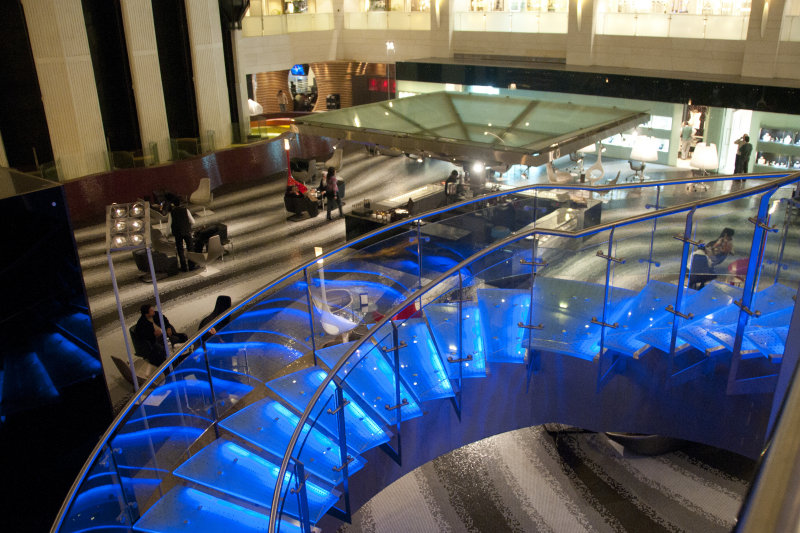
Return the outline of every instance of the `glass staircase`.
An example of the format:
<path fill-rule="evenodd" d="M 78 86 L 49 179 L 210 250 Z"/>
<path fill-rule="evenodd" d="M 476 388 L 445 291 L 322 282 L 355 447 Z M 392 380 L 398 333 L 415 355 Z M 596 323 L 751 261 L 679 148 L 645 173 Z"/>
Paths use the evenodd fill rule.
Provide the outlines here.
<path fill-rule="evenodd" d="M 152 532 L 307 531 L 327 513 L 348 519 L 348 480 L 368 465 L 364 455 L 377 448 L 397 457 L 403 424 L 425 416 L 432 402 L 447 400 L 458 409 L 466 380 L 491 379 L 496 365 L 524 365 L 534 372 L 534 360 L 544 353 L 596 366 L 653 357 L 672 358 L 690 352 L 695 360 L 716 356 L 781 363 L 798 283 L 794 270 L 771 280 L 762 275 L 760 258 L 779 249 L 775 238 L 753 225 L 740 242 L 753 242 L 747 257 L 753 267 L 740 288 L 714 279 L 698 291 L 685 287 L 690 251 L 698 242 L 691 223 L 679 240 L 668 229 L 652 230 L 654 216 L 633 222 L 624 218 L 600 230 L 573 235 L 532 227 L 476 251 L 475 240 L 461 247 L 448 241 L 442 261 L 435 260 L 436 240 L 424 240 L 418 224 L 385 241 L 359 249 L 348 247 L 296 270 L 233 311 L 215 336 L 193 339 L 133 400 L 98 447 L 66 503 L 53 531 L 74 533 L 94 530 Z M 650 230 L 642 242 L 650 247 L 647 262 L 612 257 L 615 229 L 633 223 Z M 727 199 L 728 203 L 771 191 L 781 193 L 798 175 Z M 713 210 L 717 199 L 677 207 L 663 216 L 687 212 L 697 220 L 702 209 Z M 540 262 L 538 245 L 544 236 L 565 242 L 564 250 L 552 245 Z M 660 252 L 663 271 L 649 269 Z M 476 211 L 485 215 L 492 207 L 477 205 Z M 429 224 L 447 224 L 446 218 Z"/>

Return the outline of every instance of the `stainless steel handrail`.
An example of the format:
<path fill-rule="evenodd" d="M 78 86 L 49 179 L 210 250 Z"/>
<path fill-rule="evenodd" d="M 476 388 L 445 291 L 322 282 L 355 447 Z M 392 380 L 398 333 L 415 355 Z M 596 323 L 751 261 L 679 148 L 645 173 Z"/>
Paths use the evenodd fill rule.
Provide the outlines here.
<path fill-rule="evenodd" d="M 695 209 L 714 205 L 768 191 L 772 191 L 789 184 L 800 181 L 800 173 L 795 173 L 781 179 L 746 190 L 728 194 L 713 198 L 686 203 L 654 212 L 647 213 L 573 232 L 554 230 L 533 229 L 526 232 L 513 234 L 482 250 L 465 259 L 436 278 L 387 312 L 386 316 L 375 324 L 370 333 L 355 342 L 333 367 L 311 397 L 291 437 L 281 464 L 271 507 L 269 532 L 274 533 L 281 488 L 286 471 L 295 446 L 302 430 L 313 408 L 330 382 L 354 353 L 382 327 L 398 313 L 446 279 L 478 259 L 512 243 L 534 235 L 547 235 L 570 238 L 576 238 L 588 236 L 607 230 Z"/>
<path fill-rule="evenodd" d="M 570 237 L 579 237 L 593 234 L 609 228 L 611 223 L 616 227 L 688 210 L 693 206 L 714 205 L 728 200 L 747 197 L 800 181 L 800 173 L 782 173 L 773 174 L 705 177 L 698 179 L 679 179 L 650 182 L 607 185 L 563 184 L 535 184 L 484 195 L 423 213 L 415 217 L 404 219 L 368 233 L 307 262 L 275 279 L 272 283 L 254 293 L 199 331 L 185 343 L 184 348 L 163 363 L 156 372 L 139 390 L 118 414 L 101 437 L 77 476 L 68 493 L 51 528 L 51 533 L 58 532 L 79 489 L 103 448 L 143 395 L 163 374 L 212 328 L 222 321 L 234 315 L 260 297 L 294 276 L 302 272 L 321 259 L 326 259 L 365 241 L 403 226 L 413 223 L 469 205 L 526 191 L 547 190 L 574 190 L 600 192 L 629 189 L 643 189 L 686 184 L 731 181 L 739 179 L 770 179 L 767 183 L 719 197 L 682 204 L 678 206 L 636 216 L 573 233 L 541 230 L 520 235 L 513 234 L 486 250 L 485 254 L 533 233 Z M 418 291 L 413 298 L 409 297 L 406 304 L 397 306 L 389 316 L 393 316 L 422 294 Z M 287 461 L 286 457 L 281 466 L 280 476 L 285 475 Z M 288 446 L 294 447 L 298 439 L 294 435 Z M 307 419 L 307 413 L 303 412 L 303 424 Z M 349 358 L 349 351 L 340 362 Z M 280 486 L 275 486 L 278 495 Z M 282 485 L 283 477 L 277 482 Z M 318 398 L 312 398 L 315 403 Z M 441 276 L 437 280 L 446 278 Z"/>

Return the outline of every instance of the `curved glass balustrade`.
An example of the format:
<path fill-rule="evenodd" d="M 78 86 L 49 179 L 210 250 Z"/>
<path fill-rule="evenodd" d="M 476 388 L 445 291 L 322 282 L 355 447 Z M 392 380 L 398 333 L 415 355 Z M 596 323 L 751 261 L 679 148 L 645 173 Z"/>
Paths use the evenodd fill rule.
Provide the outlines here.
<path fill-rule="evenodd" d="M 78 532 L 100 527 L 121 531 L 172 531 L 178 526 L 197 531 L 303 531 L 329 513 L 345 518 L 350 510 L 348 482 L 362 469 L 380 468 L 381 458 L 416 460 L 470 436 L 436 430 L 437 402 L 449 401 L 459 416 L 489 417 L 491 411 L 476 412 L 472 387 L 494 390 L 498 398 L 530 387 L 541 412 L 569 423 L 598 420 L 624 429 L 681 436 L 757 455 L 765 440 L 772 392 L 782 358 L 800 275 L 793 228 L 795 175 L 748 177 L 748 190 L 726 178 L 714 178 L 727 193 L 713 198 L 686 180 L 594 188 L 538 186 L 500 192 L 387 226 L 298 268 L 247 300 L 212 325 L 218 333 L 198 335 L 139 392 L 104 436 L 67 499 L 53 531 Z M 532 412 L 512 406 L 487 424 L 491 429 L 535 419 Z M 720 245 L 708 246 L 726 226 L 735 229 L 732 247 L 719 265 Z M 510 372 L 516 384 L 497 383 L 496 374 Z M 416 438 L 411 444 L 401 438 L 410 426 Z"/>

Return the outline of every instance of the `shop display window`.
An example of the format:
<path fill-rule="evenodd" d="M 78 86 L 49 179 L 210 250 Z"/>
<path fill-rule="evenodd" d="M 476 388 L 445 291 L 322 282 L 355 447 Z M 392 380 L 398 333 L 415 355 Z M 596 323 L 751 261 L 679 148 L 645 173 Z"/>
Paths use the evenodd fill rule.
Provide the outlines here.
<path fill-rule="evenodd" d="M 629 13 L 674 14 L 681 13 L 701 15 L 722 15 L 747 16 L 750 12 L 751 0 L 600 0 L 598 9 L 600 13 Z"/>
<path fill-rule="evenodd" d="M 475 12 L 535 12 L 566 13 L 568 10 L 569 0 L 470 0 L 470 11 Z"/>
<path fill-rule="evenodd" d="M 423 12 L 430 12 L 430 0 L 368 0 L 367 11 Z"/>
<path fill-rule="evenodd" d="M 796 168 L 800 168 L 800 158 L 796 157 L 768 152 L 758 152 L 757 154 L 756 165 L 764 167 L 783 169 Z M 794 166 L 796 164 L 799 166 Z"/>
<path fill-rule="evenodd" d="M 761 142 L 777 143 L 787 145 L 791 145 L 800 146 L 800 131 L 789 129 L 767 128 L 761 128 L 759 140 Z"/>

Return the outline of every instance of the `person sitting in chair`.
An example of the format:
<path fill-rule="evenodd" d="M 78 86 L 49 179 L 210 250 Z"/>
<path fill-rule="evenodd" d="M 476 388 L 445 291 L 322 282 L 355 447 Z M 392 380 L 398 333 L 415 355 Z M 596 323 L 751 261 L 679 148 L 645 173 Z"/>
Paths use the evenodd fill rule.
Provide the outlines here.
<path fill-rule="evenodd" d="M 715 267 L 723 262 L 727 257 L 733 253 L 733 247 L 732 238 L 734 234 L 734 229 L 725 227 L 722 231 L 719 237 L 705 245 L 702 249 L 695 252 L 692 256 L 692 261 L 688 287 L 692 289 L 698 290 L 704 287 L 706 283 L 710 282 L 716 278 Z"/>
<path fill-rule="evenodd" d="M 146 353 L 136 353 L 144 358 L 154 366 L 160 366 L 166 359 L 166 351 L 163 342 L 163 333 L 160 326 L 161 321 L 155 307 L 149 304 L 143 304 L 140 309 L 141 315 L 135 326 L 134 331 L 137 341 Z M 177 332 L 164 314 L 163 318 L 168 338 L 172 345 L 188 341 L 188 336 L 184 333 Z"/>

